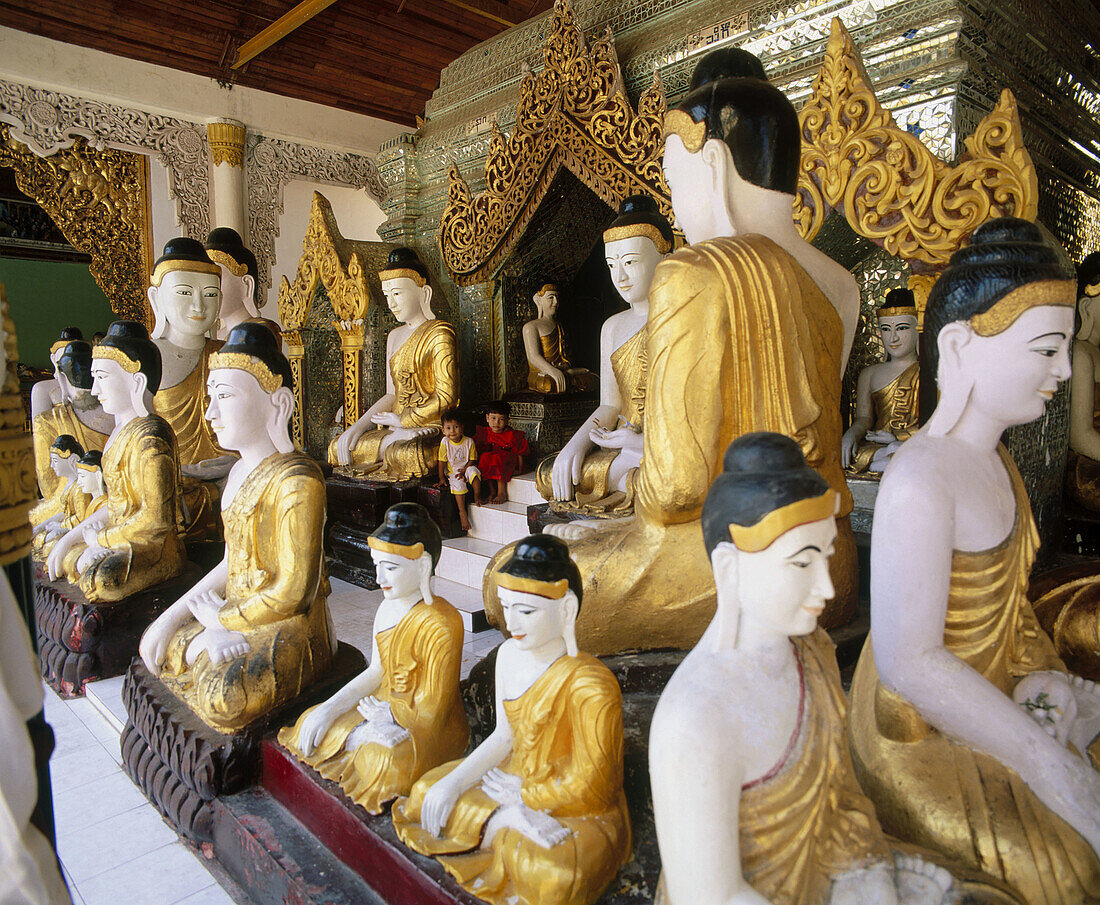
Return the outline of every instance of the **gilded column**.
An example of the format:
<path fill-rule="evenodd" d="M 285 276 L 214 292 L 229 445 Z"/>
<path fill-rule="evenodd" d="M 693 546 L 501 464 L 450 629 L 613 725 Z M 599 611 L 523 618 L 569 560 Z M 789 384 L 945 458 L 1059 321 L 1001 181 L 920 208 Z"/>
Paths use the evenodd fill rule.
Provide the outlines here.
<path fill-rule="evenodd" d="M 304 430 L 303 417 L 305 397 L 303 371 L 303 365 L 305 352 L 303 339 L 299 329 L 290 330 L 284 329 L 282 336 L 284 350 L 291 368 L 295 401 L 295 408 L 293 416 L 293 438 L 297 449 L 304 449 Z"/>
<path fill-rule="evenodd" d="M 231 227 L 243 237 L 247 237 L 247 221 L 245 199 L 244 168 L 245 127 L 242 123 L 231 120 L 217 120 L 207 123 L 207 132 L 213 164 L 211 193 L 213 200 L 213 226 Z"/>
<path fill-rule="evenodd" d="M 361 355 L 365 340 L 365 322 L 362 317 L 348 320 L 334 320 L 333 325 L 340 336 L 343 366 L 344 424 L 349 427 L 358 420 L 361 413 L 359 396 Z"/>

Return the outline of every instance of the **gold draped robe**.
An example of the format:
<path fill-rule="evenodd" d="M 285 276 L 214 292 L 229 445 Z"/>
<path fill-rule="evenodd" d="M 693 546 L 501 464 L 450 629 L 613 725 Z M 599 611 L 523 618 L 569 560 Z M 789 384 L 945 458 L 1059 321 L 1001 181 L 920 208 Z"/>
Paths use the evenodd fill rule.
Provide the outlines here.
<path fill-rule="evenodd" d="M 869 641 L 860 656 L 851 691 L 850 741 L 857 774 L 887 832 L 1006 882 L 1031 905 L 1082 905 L 1100 903 L 1100 860 L 1082 837 L 1037 799 L 1016 773 L 992 758 L 956 743 L 925 722 L 909 703 L 880 684 Z M 1013 482 L 1017 520 L 1004 542 L 986 551 L 953 553 L 944 635 L 945 648 L 1009 696 L 1019 680 L 1035 671 L 1064 669 L 1048 636 L 1040 628 L 1026 594 L 1028 576 L 1039 543 L 1023 482 L 1003 447 L 1000 453 Z"/>
<path fill-rule="evenodd" d="M 89 427 L 81 421 L 71 402 L 63 402 L 36 416 L 32 422 L 32 435 L 37 479 L 43 499 L 52 496 L 58 485 L 59 481 L 50 464 L 50 448 L 57 437 L 66 434 L 73 436 L 87 452 L 93 450 L 102 450 L 108 436 Z"/>
<path fill-rule="evenodd" d="M 75 565 L 86 546 L 78 542 L 65 557 L 64 568 L 68 582 L 78 584 L 89 601 L 114 602 L 175 577 L 182 571 L 184 560 L 183 545 L 178 532 L 179 501 L 178 488 L 179 463 L 174 434 L 167 422 L 156 414 L 135 418 L 118 430 L 110 446 L 103 454 L 102 467 L 107 496 L 108 521 L 98 533 L 98 544 L 110 550 L 108 555 L 79 576 Z"/>
<path fill-rule="evenodd" d="M 45 533 L 35 534 L 32 539 L 32 551 L 36 558 L 43 560 L 47 557 L 63 533 L 76 526 L 95 510 L 91 508 L 91 497 L 84 492 L 74 478 L 61 489 L 57 514 L 62 515 L 61 527 L 62 534 L 49 540 L 46 539 Z"/>
<path fill-rule="evenodd" d="M 919 363 L 915 362 L 886 385 L 872 393 L 872 408 L 875 415 L 874 431 L 890 431 L 900 441 L 908 440 L 917 429 L 917 403 L 919 379 Z M 864 440 L 858 444 L 849 470 L 853 473 L 867 472 L 875 453 L 885 445 Z"/>
<path fill-rule="evenodd" d="M 193 619 L 170 640 L 160 680 L 205 722 L 222 733 L 238 730 L 289 700 L 330 671 L 335 643 L 326 604 L 329 591 L 322 542 L 326 500 L 324 480 L 317 464 L 300 452 L 271 454 L 250 473 L 223 514 L 228 579 L 219 620 L 225 629 L 242 633 L 250 648 L 245 655 L 214 665 L 204 650 L 190 668 L 185 660 L 188 646 L 204 629 Z"/>
<path fill-rule="evenodd" d="M 567 373 L 574 367 L 569 360 L 565 349 L 564 334 L 560 325 L 555 323 L 554 331 L 545 335 L 539 334 L 539 340 L 543 357 L 549 364 L 563 372 L 566 378 L 566 391 L 578 392 L 599 389 L 599 379 L 597 375 L 585 369 L 574 369 L 575 373 Z M 534 391 L 544 393 L 557 393 L 552 380 L 529 363 L 527 386 Z"/>
<path fill-rule="evenodd" d="M 609 478 L 612 465 L 621 452 L 617 449 L 595 448 L 584 459 L 581 478 L 575 489 L 574 501 L 551 503 L 555 511 L 575 511 L 596 515 L 603 513 L 615 516 L 627 516 L 633 511 L 634 485 L 637 469 L 632 469 L 628 474 L 625 492 L 618 492 L 610 484 Z M 619 391 L 621 403 L 620 420 L 638 433 L 642 433 L 644 420 L 647 366 L 647 328 L 644 324 L 641 329 L 611 354 L 610 363 Z M 541 460 L 536 470 L 536 487 L 545 500 L 553 500 L 552 473 L 557 454 Z"/>
<path fill-rule="evenodd" d="M 364 719 L 355 707 L 338 718 L 312 754 L 304 757 L 297 746 L 302 722 L 314 708 L 306 711 L 294 726 L 281 729 L 278 741 L 327 779 L 337 782 L 351 799 L 373 814 L 381 813 L 385 805 L 397 797 L 408 795 L 414 782 L 429 770 L 462 755 L 469 741 L 469 729 L 459 689 L 464 625 L 459 612 L 448 602 L 437 595 L 431 605 L 420 601 L 394 626 L 379 634 L 377 640 L 383 671 L 383 680 L 373 696 L 389 704 L 395 721 L 409 733 L 409 737 L 391 748 L 375 743 L 362 744 L 351 753 L 344 750 L 348 736 Z"/>
<path fill-rule="evenodd" d="M 432 770 L 415 783 L 409 798 L 396 801 L 392 812 L 397 835 L 408 846 L 421 854 L 437 856 L 447 871 L 471 894 L 496 905 L 583 905 L 594 902 L 630 856 L 631 830 L 623 787 L 622 693 L 611 671 L 591 655 L 582 652 L 576 657 L 562 655 L 518 698 L 503 703 L 513 734 L 513 750 L 499 768 L 522 779 L 522 800 L 529 808 L 546 811 L 571 832 L 564 841 L 547 850 L 511 828 L 501 830 L 483 851 L 481 834 L 498 806 L 477 784 L 460 795 L 440 839 L 430 835 L 420 825 L 420 809 L 427 789 L 462 763 L 458 760 Z"/>
<path fill-rule="evenodd" d="M 209 357 L 224 345 L 221 340 L 207 339 L 204 349 L 197 365 L 184 380 L 172 387 L 163 387 L 154 395 L 154 403 L 157 413 L 169 423 L 176 435 L 181 466 L 190 466 L 206 460 L 228 455 L 227 451 L 218 446 L 215 434 L 204 414 L 208 404 L 207 382 L 209 375 Z M 186 540 L 218 539 L 220 532 L 219 516 L 220 502 L 220 489 L 216 483 L 189 476 L 181 476 L 181 492 L 185 517 Z"/>
<path fill-rule="evenodd" d="M 352 473 L 378 481 L 401 481 L 422 477 L 435 471 L 441 426 L 440 418 L 444 411 L 458 404 L 460 383 L 454 326 L 434 318 L 419 326 L 390 357 L 389 368 L 396 398 L 392 411 L 399 416 L 403 428 L 431 427 L 434 431 L 425 436 L 393 442 L 382 452 L 382 442 L 392 433 L 389 428 L 374 428 L 363 434 L 351 450 Z M 336 465 L 336 441 L 332 441 L 328 453 L 329 463 Z"/>
<path fill-rule="evenodd" d="M 857 590 L 855 542 L 848 517 L 853 504 L 840 463 L 841 358 L 844 344 L 843 325 L 835 308 L 798 262 L 769 238 L 753 235 L 711 240 L 682 248 L 657 266 L 651 287 L 647 348 L 648 365 L 643 458 L 635 479 L 635 519 L 569 543 L 584 580 L 584 604 L 577 623 L 579 645 L 599 656 L 633 648 L 690 647 L 697 641 L 714 613 L 715 589 L 699 521 L 705 494 L 721 469 L 722 457 L 731 440 L 751 431 L 774 431 L 795 438 L 807 460 L 840 495 L 836 551 L 829 564 L 837 594 L 820 621 L 826 628 L 845 622 L 854 608 Z M 487 612 L 494 623 L 503 626 L 493 573 L 512 553 L 509 545 L 493 557 L 483 584 Z"/>

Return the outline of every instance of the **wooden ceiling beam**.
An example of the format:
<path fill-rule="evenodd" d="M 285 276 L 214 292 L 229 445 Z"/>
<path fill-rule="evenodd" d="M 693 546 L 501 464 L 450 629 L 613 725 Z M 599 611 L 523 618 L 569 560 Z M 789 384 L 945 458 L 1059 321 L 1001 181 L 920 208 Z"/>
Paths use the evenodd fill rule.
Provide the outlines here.
<path fill-rule="evenodd" d="M 238 51 L 237 58 L 230 68 L 237 69 L 282 39 L 331 5 L 337 0 L 303 0 L 293 8 L 250 40 L 246 41 Z"/>

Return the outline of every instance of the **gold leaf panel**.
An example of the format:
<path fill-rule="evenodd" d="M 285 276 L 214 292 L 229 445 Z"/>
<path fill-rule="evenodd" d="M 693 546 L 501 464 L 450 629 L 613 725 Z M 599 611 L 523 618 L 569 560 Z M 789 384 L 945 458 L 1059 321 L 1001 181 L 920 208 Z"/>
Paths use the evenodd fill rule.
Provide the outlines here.
<path fill-rule="evenodd" d="M 146 294 L 152 264 L 147 161 L 145 156 L 111 148 L 97 150 L 83 138 L 77 138 L 71 147 L 43 158 L 34 154 L 28 147 L 12 138 L 9 126 L 0 123 L 0 166 L 12 167 L 18 188 L 43 208 L 74 248 L 91 256 L 90 271 L 118 316 L 153 325 Z"/>
<path fill-rule="evenodd" d="M 456 166 L 450 168 L 447 206 L 442 217 L 439 238 L 443 259 L 456 283 L 467 285 L 488 279 L 506 258 L 521 236 L 559 169 L 566 167 L 613 209 L 630 194 L 653 194 L 667 218 L 673 215 L 661 165 L 665 100 L 659 76 L 641 97 L 636 113 L 626 95 L 610 28 L 588 48 L 568 0 L 556 0 L 542 71 L 527 75 L 522 84 L 514 132 L 507 139 L 495 124 L 485 168 L 487 189 L 474 198 Z"/>

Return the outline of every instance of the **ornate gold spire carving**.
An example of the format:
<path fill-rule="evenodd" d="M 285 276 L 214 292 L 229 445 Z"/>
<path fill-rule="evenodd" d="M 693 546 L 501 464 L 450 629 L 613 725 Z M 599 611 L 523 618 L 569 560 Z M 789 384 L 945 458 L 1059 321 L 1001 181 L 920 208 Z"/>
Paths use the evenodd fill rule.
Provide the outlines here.
<path fill-rule="evenodd" d="M 8 565 L 28 555 L 31 545 L 31 531 L 29 512 L 37 496 L 32 441 L 26 429 L 17 373 L 18 351 L 14 324 L 10 316 L 4 285 L 0 282 L 0 341 L 3 345 L 2 368 L 0 372 L 0 565 Z"/>
<path fill-rule="evenodd" d="M 467 285 L 485 280 L 503 262 L 520 237 L 561 166 L 568 169 L 613 209 L 625 196 L 645 192 L 654 195 L 666 217 L 672 217 L 669 195 L 661 167 L 665 102 L 659 77 L 641 97 L 636 113 L 626 95 L 610 28 L 588 48 L 568 0 L 556 0 L 548 42 L 544 53 L 545 67 L 537 74 L 528 74 L 522 83 L 514 133 L 507 139 L 494 123 L 489 154 L 485 166 L 487 189 L 473 198 L 468 185 L 455 166 L 450 168 L 448 199 L 439 230 L 442 257 L 456 283 Z"/>
<path fill-rule="evenodd" d="M 838 19 L 834 19 L 825 58 L 813 84 L 813 95 L 799 115 L 803 140 L 799 189 L 794 215 L 805 238 L 815 236 L 831 208 L 841 210 L 854 231 L 924 271 L 943 269 L 950 256 L 983 221 L 1000 216 L 1036 218 L 1038 190 L 1035 168 L 1024 146 L 1014 96 L 1005 89 L 997 106 L 965 141 L 966 150 L 954 167 L 940 160 L 916 136 L 896 125 L 891 114 L 879 104 L 850 35 Z M 927 285 L 916 286 L 927 296 Z"/>
<path fill-rule="evenodd" d="M 232 121 L 215 121 L 207 124 L 207 134 L 214 166 L 224 163 L 237 168 L 243 168 L 244 163 L 245 137 L 246 131 L 244 126 L 240 123 Z"/>
<path fill-rule="evenodd" d="M 90 271 L 117 315 L 152 325 L 152 315 L 145 298 L 152 264 L 147 159 L 142 155 L 110 148 L 97 150 L 83 138 L 76 138 L 72 146 L 45 157 L 36 156 L 27 146 L 13 139 L 8 126 L 0 123 L 0 165 L 13 168 L 18 187 L 45 210 L 74 248 L 91 256 Z"/>
<path fill-rule="evenodd" d="M 349 249 L 349 244 L 340 233 L 330 204 L 324 196 L 315 191 L 301 257 L 293 284 L 283 276 L 278 299 L 279 314 L 285 331 L 283 337 L 293 373 L 296 402 L 293 424 L 294 438 L 301 449 L 304 441 L 303 427 L 304 393 L 303 371 L 304 347 L 301 331 L 319 283 L 325 287 L 337 318 L 333 323 L 340 337 L 343 356 L 343 387 L 345 424 L 351 424 L 358 419 L 361 357 L 365 336 L 365 319 L 369 306 L 370 294 L 363 262 L 359 254 Z"/>

